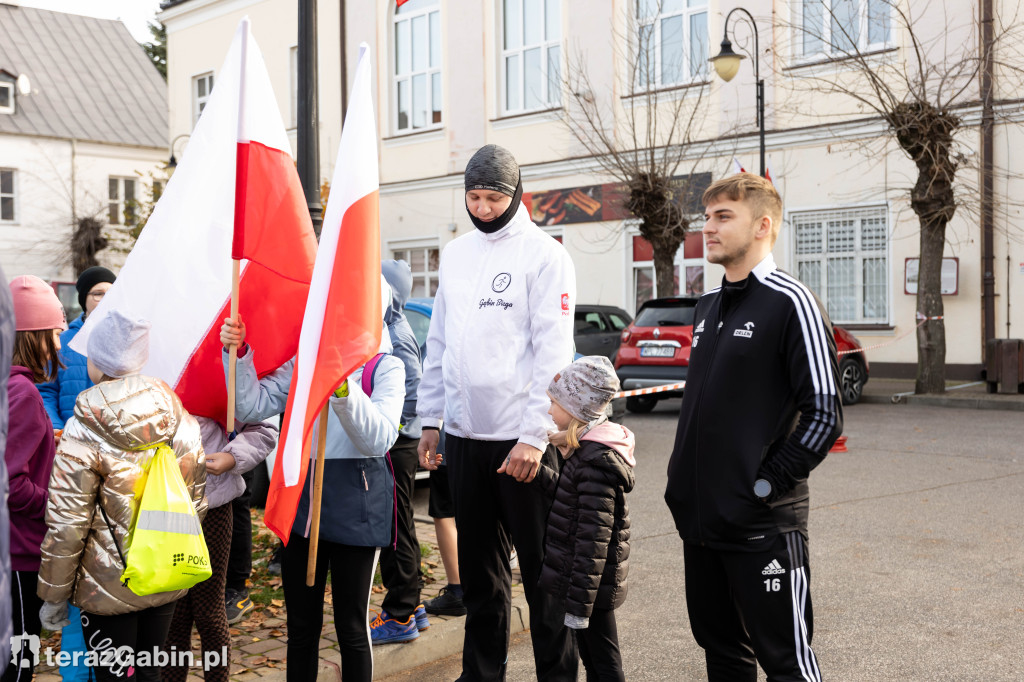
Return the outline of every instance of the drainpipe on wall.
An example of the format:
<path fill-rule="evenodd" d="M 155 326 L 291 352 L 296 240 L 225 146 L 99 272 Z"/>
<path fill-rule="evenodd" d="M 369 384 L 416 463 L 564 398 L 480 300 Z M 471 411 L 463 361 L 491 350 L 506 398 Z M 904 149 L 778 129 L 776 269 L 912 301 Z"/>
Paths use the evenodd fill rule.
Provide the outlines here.
<path fill-rule="evenodd" d="M 981 142 L 981 196 L 980 213 L 982 232 L 982 301 L 983 305 L 982 350 L 983 360 L 987 361 L 986 354 L 987 341 L 996 337 L 995 320 L 994 229 L 994 181 L 993 136 L 994 132 L 993 93 L 993 49 L 994 31 L 993 0 L 981 0 L 981 47 L 980 92 L 982 103 Z"/>
<path fill-rule="evenodd" d="M 346 23 L 346 4 L 345 0 L 340 0 L 340 62 L 341 84 L 341 116 L 343 122 L 347 111 L 347 95 L 348 91 L 347 74 L 347 46 Z"/>

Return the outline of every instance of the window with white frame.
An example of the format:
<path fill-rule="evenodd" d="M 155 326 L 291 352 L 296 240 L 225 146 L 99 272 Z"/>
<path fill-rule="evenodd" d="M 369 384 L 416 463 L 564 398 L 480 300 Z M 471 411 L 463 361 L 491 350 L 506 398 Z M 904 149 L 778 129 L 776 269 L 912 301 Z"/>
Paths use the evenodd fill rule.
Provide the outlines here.
<path fill-rule="evenodd" d="M 798 32 L 795 40 L 799 57 L 809 58 L 820 56 L 837 58 L 883 48 L 889 44 L 891 37 L 891 0 L 798 0 L 796 7 Z"/>
<path fill-rule="evenodd" d="M 401 133 L 440 127 L 442 123 L 442 92 L 440 12 L 438 0 L 409 0 L 395 10 L 393 25 L 394 51 L 394 72 L 392 93 L 395 113 L 393 123 L 396 132 Z"/>
<path fill-rule="evenodd" d="M 437 245 L 411 248 L 392 249 L 393 258 L 397 260 L 404 260 L 410 265 L 413 279 L 411 298 L 424 297 L 433 297 L 437 291 L 439 280 L 439 272 L 440 250 Z"/>
<path fill-rule="evenodd" d="M 211 72 L 193 78 L 192 90 L 193 110 L 193 126 L 197 123 L 201 114 L 207 103 L 213 88 L 214 74 Z"/>
<path fill-rule="evenodd" d="M 132 226 L 137 222 L 136 189 L 136 182 L 135 178 L 110 177 L 108 181 L 108 224 Z"/>
<path fill-rule="evenodd" d="M 15 114 L 15 84 L 10 82 L 0 81 L 0 113 Z"/>
<path fill-rule="evenodd" d="M 888 242 L 887 207 L 876 207 L 793 213 L 790 218 L 795 230 L 795 259 L 798 278 L 823 300 L 833 322 L 852 324 L 860 323 L 881 324 L 889 322 Z"/>
<path fill-rule="evenodd" d="M 687 234 L 684 242 L 676 253 L 675 259 L 673 292 L 656 292 L 656 276 L 653 257 L 653 246 L 640 235 L 632 236 L 632 283 L 634 295 L 634 311 L 638 310 L 642 303 L 656 297 L 683 295 L 688 296 L 699 296 L 705 292 L 705 265 L 703 235 L 699 230 Z"/>
<path fill-rule="evenodd" d="M 690 83 L 701 78 L 706 74 L 709 55 L 709 46 L 707 24 L 707 0 L 636 0 L 637 53 L 634 90 L 641 90 Z"/>
<path fill-rule="evenodd" d="M 555 107 L 561 102 L 561 0 L 501 0 L 502 16 L 503 49 L 502 53 L 503 113 L 512 114 Z"/>
<path fill-rule="evenodd" d="M 0 221 L 7 222 L 14 222 L 17 218 L 16 191 L 15 180 L 16 182 L 16 171 L 13 169 L 0 169 Z"/>
<path fill-rule="evenodd" d="M 289 51 L 289 64 L 290 90 L 290 128 L 297 128 L 297 122 L 298 84 L 298 46 L 292 46 Z"/>

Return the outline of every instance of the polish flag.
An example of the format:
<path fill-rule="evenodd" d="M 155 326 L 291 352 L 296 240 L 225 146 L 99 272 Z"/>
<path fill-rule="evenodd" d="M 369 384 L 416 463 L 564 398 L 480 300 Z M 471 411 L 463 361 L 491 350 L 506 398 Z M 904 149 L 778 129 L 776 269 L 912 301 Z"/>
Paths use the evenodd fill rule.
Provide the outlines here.
<path fill-rule="evenodd" d="M 85 355 L 90 331 L 111 310 L 151 321 L 149 359 L 141 373 L 163 379 L 176 391 L 188 412 L 226 422 L 227 396 L 219 332 L 223 319 L 229 316 L 233 257 L 242 259 L 239 302 L 249 341 L 255 349 L 256 372 L 262 377 L 294 356 L 317 248 L 306 203 L 290 152 L 290 146 L 260 50 L 252 38 L 247 17 L 240 22 L 212 93 L 191 136 L 186 151 L 113 286 L 73 340 L 71 347 Z"/>
<path fill-rule="evenodd" d="M 747 172 L 736 157 L 733 157 L 732 161 L 733 163 L 733 172 L 734 174 L 738 173 L 742 173 Z"/>
<path fill-rule="evenodd" d="M 315 421 L 337 386 L 378 352 L 382 334 L 377 138 L 371 95 L 369 49 L 365 43 L 360 46 L 359 61 L 345 119 L 309 295 L 306 305 L 278 454 L 271 477 L 264 520 L 267 526 L 287 544 L 305 482 Z"/>

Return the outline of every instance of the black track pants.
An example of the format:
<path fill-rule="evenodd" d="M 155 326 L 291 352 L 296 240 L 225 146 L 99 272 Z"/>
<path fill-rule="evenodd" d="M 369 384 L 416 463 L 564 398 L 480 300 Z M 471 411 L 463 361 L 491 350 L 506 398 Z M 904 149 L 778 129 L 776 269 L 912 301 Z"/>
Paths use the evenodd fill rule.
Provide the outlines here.
<path fill-rule="evenodd" d="M 586 670 L 586 682 L 625 682 L 614 611 L 595 608 L 590 616 L 588 628 L 575 631 L 580 656 Z"/>
<path fill-rule="evenodd" d="M 576 680 L 578 665 L 575 643 L 570 630 L 563 625 L 564 610 L 558 601 L 537 586 L 543 558 L 543 546 L 547 517 L 552 501 L 537 482 L 523 483 L 497 471 L 516 442 L 512 441 L 493 442 L 464 439 L 447 434 L 447 456 L 458 531 L 458 556 L 467 615 L 461 681 L 504 680 L 510 631 L 511 599 L 509 556 L 513 542 L 517 550 L 526 596 L 530 609 L 530 627 L 538 680 Z M 560 468 L 559 458 L 552 447 L 544 455 L 544 463 L 556 470 Z"/>
<path fill-rule="evenodd" d="M 686 595 L 691 629 L 698 644 L 704 649 L 710 682 L 754 682 L 757 678 L 757 662 L 764 669 L 770 682 L 796 681 L 818 682 L 821 678 L 816 659 L 810 645 L 813 632 L 813 613 L 809 588 L 810 574 L 805 541 L 798 532 L 778 536 L 772 546 L 764 551 L 750 552 L 715 550 L 688 543 L 684 546 Z"/>
<path fill-rule="evenodd" d="M 397 536 L 396 549 L 389 546 L 382 548 L 380 556 L 382 583 L 387 590 L 382 606 L 388 615 L 404 622 L 413 613 L 420 602 L 420 551 L 413 515 L 413 498 L 418 457 L 417 450 L 419 440 L 399 436 L 390 453 L 395 478 L 397 517 Z"/>

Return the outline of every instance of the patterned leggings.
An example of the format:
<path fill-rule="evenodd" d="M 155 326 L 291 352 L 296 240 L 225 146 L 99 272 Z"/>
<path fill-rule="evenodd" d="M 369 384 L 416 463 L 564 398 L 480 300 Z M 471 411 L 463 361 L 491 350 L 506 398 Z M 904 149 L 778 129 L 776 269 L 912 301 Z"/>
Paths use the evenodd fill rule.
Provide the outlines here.
<path fill-rule="evenodd" d="M 230 637 L 226 614 L 224 597 L 227 566 L 232 534 L 232 505 L 226 504 L 213 509 L 209 509 L 202 523 L 202 528 L 211 559 L 212 577 L 191 588 L 186 595 L 177 602 L 165 646 L 165 650 L 190 651 L 192 626 L 194 621 L 201 638 L 203 656 L 217 654 L 230 649 Z M 227 682 L 229 678 L 229 661 L 219 660 L 220 665 L 212 666 L 204 674 L 204 682 Z M 165 666 L 162 677 L 164 682 L 185 682 L 189 668 L 182 666 Z M 195 661 L 201 665 L 204 659 L 198 656 Z"/>

